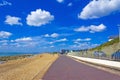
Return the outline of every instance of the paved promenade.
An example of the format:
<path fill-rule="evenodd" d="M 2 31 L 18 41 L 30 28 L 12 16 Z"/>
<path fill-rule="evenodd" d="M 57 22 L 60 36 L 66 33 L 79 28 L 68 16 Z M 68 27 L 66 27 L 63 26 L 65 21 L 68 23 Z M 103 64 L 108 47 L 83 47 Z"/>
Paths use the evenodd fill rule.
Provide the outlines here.
<path fill-rule="evenodd" d="M 120 62 L 114 61 L 104 60 L 98 59 L 88 58 L 75 56 L 68 55 L 71 57 L 84 61 L 96 64 L 103 65 L 104 66 L 113 68 L 118 69 L 120 70 Z"/>
<path fill-rule="evenodd" d="M 84 64 L 78 62 L 73 60 L 73 59 L 70 58 L 65 56 L 60 56 L 60 58 L 56 60 L 44 76 L 43 79 L 44 80 L 120 80 L 120 76 L 114 74 L 101 70 L 94 68 Z"/>

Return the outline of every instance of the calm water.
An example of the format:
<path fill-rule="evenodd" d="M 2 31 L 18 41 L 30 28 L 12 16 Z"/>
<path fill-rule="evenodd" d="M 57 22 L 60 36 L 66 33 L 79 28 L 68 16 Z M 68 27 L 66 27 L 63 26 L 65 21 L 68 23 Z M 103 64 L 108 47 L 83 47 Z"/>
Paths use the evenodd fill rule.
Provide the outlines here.
<path fill-rule="evenodd" d="M 14 56 L 19 55 L 30 54 L 34 54 L 32 55 L 37 54 L 41 54 L 39 53 L 21 53 L 9 52 L 2 52 L 4 53 L 0 52 L 0 56 Z"/>

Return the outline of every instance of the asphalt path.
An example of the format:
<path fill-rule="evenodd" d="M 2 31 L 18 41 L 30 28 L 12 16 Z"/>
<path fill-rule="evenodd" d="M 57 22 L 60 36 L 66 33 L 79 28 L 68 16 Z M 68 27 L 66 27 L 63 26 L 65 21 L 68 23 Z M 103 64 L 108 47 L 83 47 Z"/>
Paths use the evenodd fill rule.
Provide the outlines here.
<path fill-rule="evenodd" d="M 68 57 L 64 56 L 60 56 L 53 64 L 49 69 L 47 72 L 44 76 L 42 80 L 120 80 L 120 76 L 104 71 L 90 66 L 84 64 L 76 61 Z"/>

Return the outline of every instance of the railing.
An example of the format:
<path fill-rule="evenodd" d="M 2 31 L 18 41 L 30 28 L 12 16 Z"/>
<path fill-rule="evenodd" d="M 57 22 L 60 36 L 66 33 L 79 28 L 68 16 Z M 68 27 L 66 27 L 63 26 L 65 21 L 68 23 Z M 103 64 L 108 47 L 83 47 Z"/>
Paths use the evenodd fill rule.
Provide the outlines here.
<path fill-rule="evenodd" d="M 67 53 L 74 56 L 85 57 L 98 59 L 109 60 L 120 61 L 120 55 L 116 56 L 109 55 L 107 54 L 104 56 L 98 56 L 100 55 L 96 56 L 92 53 L 82 52 L 69 52 L 71 53 Z"/>

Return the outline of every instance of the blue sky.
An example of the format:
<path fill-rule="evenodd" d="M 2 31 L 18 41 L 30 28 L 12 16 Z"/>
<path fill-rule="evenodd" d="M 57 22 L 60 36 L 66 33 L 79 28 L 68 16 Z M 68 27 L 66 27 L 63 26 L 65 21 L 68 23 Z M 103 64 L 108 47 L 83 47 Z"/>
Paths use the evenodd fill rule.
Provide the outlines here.
<path fill-rule="evenodd" d="M 103 43 L 108 41 L 109 39 L 108 37 L 112 35 L 118 35 L 118 29 L 117 25 L 120 24 L 119 17 L 120 19 L 120 0 L 90 0 L 16 0 L 0 0 L 0 52 L 46 52 L 59 51 L 62 49 L 82 49 L 91 48 L 99 45 Z"/>

